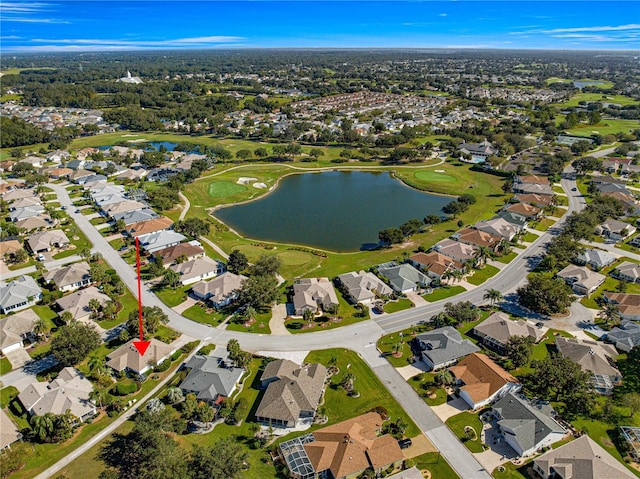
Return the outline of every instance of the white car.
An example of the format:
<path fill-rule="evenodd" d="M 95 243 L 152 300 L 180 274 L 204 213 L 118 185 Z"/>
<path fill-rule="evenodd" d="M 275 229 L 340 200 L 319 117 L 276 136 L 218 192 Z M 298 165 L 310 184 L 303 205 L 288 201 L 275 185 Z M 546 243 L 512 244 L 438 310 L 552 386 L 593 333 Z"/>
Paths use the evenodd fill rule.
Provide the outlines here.
<path fill-rule="evenodd" d="M 44 255 L 40 253 L 37 257 L 38 261 L 45 261 L 45 259 L 46 259 Z"/>

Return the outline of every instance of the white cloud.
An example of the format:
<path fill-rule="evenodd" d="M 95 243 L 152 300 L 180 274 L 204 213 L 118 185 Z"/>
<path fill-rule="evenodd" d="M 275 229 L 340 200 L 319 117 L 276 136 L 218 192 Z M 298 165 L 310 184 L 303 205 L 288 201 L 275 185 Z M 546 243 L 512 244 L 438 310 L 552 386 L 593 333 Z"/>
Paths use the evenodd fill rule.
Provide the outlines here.
<path fill-rule="evenodd" d="M 547 30 L 542 30 L 539 32 L 548 34 L 559 33 L 584 32 L 600 32 L 615 31 L 636 30 L 640 29 L 640 24 L 625 24 L 627 25 L 609 26 L 578 27 L 574 28 L 562 28 Z"/>
<path fill-rule="evenodd" d="M 449 15 L 446 13 L 442 13 L 438 15 L 441 17 L 446 17 Z"/>
<path fill-rule="evenodd" d="M 35 43 L 47 43 L 51 45 L 59 44 L 64 45 L 87 45 L 121 47 L 161 47 L 172 46 L 201 45 L 242 42 L 246 38 L 235 36 L 204 36 L 202 37 L 192 37 L 162 40 L 130 40 L 108 39 L 48 39 L 36 38 L 31 41 Z"/>
<path fill-rule="evenodd" d="M 11 13 L 33 13 L 44 10 L 50 4 L 40 3 L 19 3 L 5 2 L 0 4 L 0 13 L 4 14 Z"/>
<path fill-rule="evenodd" d="M 31 23 L 37 23 L 60 24 L 69 24 L 72 23 L 66 20 L 51 18 L 41 18 L 19 17 L 6 17 L 2 20 L 6 22 Z"/>

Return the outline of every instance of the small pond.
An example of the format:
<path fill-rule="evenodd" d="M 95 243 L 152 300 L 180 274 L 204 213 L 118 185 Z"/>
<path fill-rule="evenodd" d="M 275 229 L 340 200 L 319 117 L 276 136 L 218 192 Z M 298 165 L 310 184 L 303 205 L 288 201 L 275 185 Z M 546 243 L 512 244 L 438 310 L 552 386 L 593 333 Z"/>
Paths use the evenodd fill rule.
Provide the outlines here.
<path fill-rule="evenodd" d="M 255 201 L 219 209 L 214 215 L 242 235 L 252 239 L 304 245 L 339 252 L 354 251 L 375 246 L 378 242 L 378 232 L 383 229 L 398 226 L 412 218 L 422 219 L 429 214 L 442 214 L 441 208 L 453 198 L 423 193 L 407 186 L 387 173 L 333 171 L 324 173 L 291 175 L 282 179 L 275 191 Z"/>

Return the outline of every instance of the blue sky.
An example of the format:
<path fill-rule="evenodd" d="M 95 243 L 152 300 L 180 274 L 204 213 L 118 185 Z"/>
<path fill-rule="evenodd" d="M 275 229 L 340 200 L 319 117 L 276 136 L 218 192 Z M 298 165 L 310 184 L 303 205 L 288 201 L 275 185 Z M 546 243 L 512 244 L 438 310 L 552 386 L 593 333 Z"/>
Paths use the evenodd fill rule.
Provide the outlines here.
<path fill-rule="evenodd" d="M 151 49 L 202 48 L 335 47 L 393 47 L 591 49 L 640 49 L 640 9 L 637 1 L 529 1 L 394 1 L 380 2 L 358 1 L 284 1 L 280 2 L 239 0 L 230 2 L 191 1 L 57 1 L 39 0 L 26 2 L 9 1 L 0 3 L 0 48 L 6 52 L 59 51 L 109 51 Z"/>

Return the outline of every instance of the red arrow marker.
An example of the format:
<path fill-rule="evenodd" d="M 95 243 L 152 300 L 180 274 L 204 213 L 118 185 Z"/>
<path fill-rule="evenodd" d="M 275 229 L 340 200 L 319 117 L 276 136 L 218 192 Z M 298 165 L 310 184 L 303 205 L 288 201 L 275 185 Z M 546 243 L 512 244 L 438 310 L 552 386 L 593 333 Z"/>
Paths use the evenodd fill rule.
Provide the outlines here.
<path fill-rule="evenodd" d="M 141 291 L 140 263 L 139 240 L 137 236 L 135 240 L 136 244 L 136 255 L 138 290 L 138 297 L 139 319 L 139 327 L 140 341 L 134 341 L 133 344 L 136 348 L 141 356 L 145 356 L 144 355 L 150 344 L 150 341 L 144 341 L 143 318 L 143 313 Z"/>

